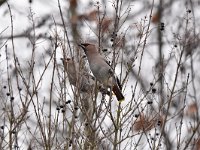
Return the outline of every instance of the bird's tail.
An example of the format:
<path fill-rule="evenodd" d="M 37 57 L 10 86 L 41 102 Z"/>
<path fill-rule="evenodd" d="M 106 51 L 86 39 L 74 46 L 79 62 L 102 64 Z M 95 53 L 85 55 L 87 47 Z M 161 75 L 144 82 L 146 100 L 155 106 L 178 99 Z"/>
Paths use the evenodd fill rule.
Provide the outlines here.
<path fill-rule="evenodd" d="M 124 97 L 119 87 L 115 84 L 112 89 L 118 100 L 120 102 L 124 100 Z"/>

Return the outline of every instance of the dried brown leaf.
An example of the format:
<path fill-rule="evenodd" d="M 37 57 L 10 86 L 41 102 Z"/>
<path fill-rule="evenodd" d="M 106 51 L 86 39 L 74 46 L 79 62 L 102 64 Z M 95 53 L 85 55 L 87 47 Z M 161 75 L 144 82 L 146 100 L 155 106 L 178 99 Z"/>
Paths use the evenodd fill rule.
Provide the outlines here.
<path fill-rule="evenodd" d="M 193 104 L 189 105 L 187 110 L 186 111 L 186 115 L 190 116 L 194 116 L 198 111 L 198 107 L 196 103 L 191 103 Z"/>
<path fill-rule="evenodd" d="M 162 126 L 163 122 L 163 120 L 161 116 L 154 118 L 152 118 L 152 119 L 148 117 L 143 114 L 141 114 L 138 119 L 133 125 L 133 129 L 136 131 L 149 131 L 155 127 L 158 126 Z"/>
<path fill-rule="evenodd" d="M 195 144 L 195 150 L 200 150 L 200 139 L 198 139 Z"/>
<path fill-rule="evenodd" d="M 101 24 L 101 28 L 103 33 L 110 31 L 109 30 L 109 26 L 111 25 L 112 21 L 112 19 L 108 18 L 104 18 Z"/>
<path fill-rule="evenodd" d="M 97 21 L 98 14 L 98 10 L 92 10 L 92 11 L 85 15 L 88 21 Z"/>
<path fill-rule="evenodd" d="M 76 8 L 77 6 L 77 0 L 70 0 L 70 7 L 72 8 Z"/>
<path fill-rule="evenodd" d="M 154 13 L 151 19 L 152 22 L 156 24 L 160 21 L 159 20 L 160 17 L 158 12 L 157 12 L 155 13 Z"/>

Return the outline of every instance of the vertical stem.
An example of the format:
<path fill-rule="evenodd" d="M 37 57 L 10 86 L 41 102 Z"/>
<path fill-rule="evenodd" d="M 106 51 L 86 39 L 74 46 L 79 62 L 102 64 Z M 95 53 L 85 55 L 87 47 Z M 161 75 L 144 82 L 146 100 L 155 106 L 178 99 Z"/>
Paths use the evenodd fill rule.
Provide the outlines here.
<path fill-rule="evenodd" d="M 56 67 L 56 50 L 58 45 L 57 44 L 57 37 L 55 42 L 54 57 L 54 61 L 53 70 L 51 84 L 50 95 L 49 110 L 49 119 L 48 128 L 49 126 L 48 131 L 48 143 L 47 147 L 48 145 L 47 149 L 50 150 L 51 148 L 51 138 L 52 132 L 51 123 L 52 119 L 51 121 L 52 108 L 52 104 L 53 94 L 52 96 L 53 92 L 54 78 Z"/>
<path fill-rule="evenodd" d="M 160 87 L 158 88 L 160 88 L 159 93 L 160 91 L 160 107 L 161 109 L 164 103 L 163 90 L 163 75 L 164 69 L 163 58 L 162 45 L 163 47 L 162 38 L 162 32 L 159 27 L 157 28 L 158 34 L 158 48 L 159 58 L 158 62 L 159 68 L 159 73 L 158 75 Z M 162 4 L 163 6 L 162 1 L 163 0 L 160 0 L 159 5 L 158 12 L 159 20 L 159 24 L 161 24 L 162 18 L 163 9 Z"/>
<path fill-rule="evenodd" d="M 117 0 L 116 3 L 115 14 L 116 12 L 114 27 L 113 36 L 112 34 L 113 38 L 113 55 L 112 66 L 113 64 L 114 71 L 115 73 L 116 59 L 115 61 L 116 57 L 116 36 L 115 36 L 117 33 L 118 32 L 119 18 L 118 12 L 119 8 L 119 0 Z M 120 110 L 121 106 L 121 103 L 119 102 L 117 113 L 117 120 L 115 128 L 115 131 L 114 144 L 113 150 L 116 150 L 117 148 L 118 136 L 119 126 L 120 114 L 121 108 Z M 112 88 L 111 89 L 112 91 Z"/>
<path fill-rule="evenodd" d="M 113 150 L 116 150 L 117 148 L 118 138 L 118 134 L 120 127 L 120 121 L 121 107 L 121 102 L 119 102 L 117 113 L 117 120 L 115 128 L 115 133 L 114 142 L 114 146 Z"/>

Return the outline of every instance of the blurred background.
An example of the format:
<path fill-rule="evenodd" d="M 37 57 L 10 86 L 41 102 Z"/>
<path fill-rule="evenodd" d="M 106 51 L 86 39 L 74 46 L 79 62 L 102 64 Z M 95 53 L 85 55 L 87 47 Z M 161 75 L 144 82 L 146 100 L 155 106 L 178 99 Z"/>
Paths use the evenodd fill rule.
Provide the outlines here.
<path fill-rule="evenodd" d="M 104 0 L 24 0 L 19 1 L 7 0 L 0 0 L 0 111 L 0 149 L 44 149 L 48 150 L 53 149 L 92 149 L 117 150 L 126 149 L 130 150 L 139 149 L 200 149 L 199 128 L 200 122 L 199 118 L 200 76 L 199 66 L 200 62 L 199 40 L 200 24 L 200 0 L 194 0 L 115 0 L 108 1 Z M 91 91 L 81 91 L 80 87 L 84 70 L 92 75 L 84 51 L 77 46 L 81 43 L 94 43 L 100 54 L 107 60 L 114 70 L 122 86 L 122 92 L 126 99 L 120 103 L 112 93 L 106 94 L 99 89 L 99 82 L 95 80 Z M 75 75 L 78 80 L 73 85 L 69 80 L 67 70 L 63 65 L 61 58 L 70 58 L 77 66 Z"/>

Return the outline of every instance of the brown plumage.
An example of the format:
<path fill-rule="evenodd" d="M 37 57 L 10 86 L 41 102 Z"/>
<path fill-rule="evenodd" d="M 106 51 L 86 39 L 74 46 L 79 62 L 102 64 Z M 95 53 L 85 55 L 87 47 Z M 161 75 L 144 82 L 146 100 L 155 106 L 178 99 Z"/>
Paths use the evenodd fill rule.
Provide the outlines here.
<path fill-rule="evenodd" d="M 112 89 L 118 100 L 119 101 L 125 100 L 124 99 L 124 97 L 121 91 L 121 84 L 120 86 L 119 81 L 114 75 L 113 70 L 109 64 L 106 61 L 98 52 L 95 46 L 96 45 L 85 43 L 78 46 L 82 47 L 87 57 L 90 67 L 91 70 L 93 74 L 99 82 L 103 84 L 105 86 L 111 88 L 112 86 Z"/>
<path fill-rule="evenodd" d="M 67 73 L 69 80 L 70 84 L 71 84 L 76 87 L 79 87 L 81 92 L 87 92 L 92 91 L 94 84 L 95 84 L 94 77 L 87 72 L 86 70 L 82 69 L 79 70 L 78 63 L 69 58 L 66 59 L 62 58 L 61 59 L 63 62 L 64 68 Z M 80 71 L 82 72 L 79 72 Z"/>
<path fill-rule="evenodd" d="M 93 89 L 95 85 L 95 78 L 84 68 L 80 69 L 79 67 L 79 63 L 78 63 L 70 58 L 65 58 L 67 59 L 61 58 L 62 62 L 63 62 L 64 68 L 67 73 L 70 84 L 71 84 L 76 87 L 80 89 L 81 92 L 88 92 L 86 93 L 92 92 Z M 97 87 L 100 91 L 102 93 L 109 95 L 110 92 L 104 88 L 100 85 L 98 83 Z"/>

